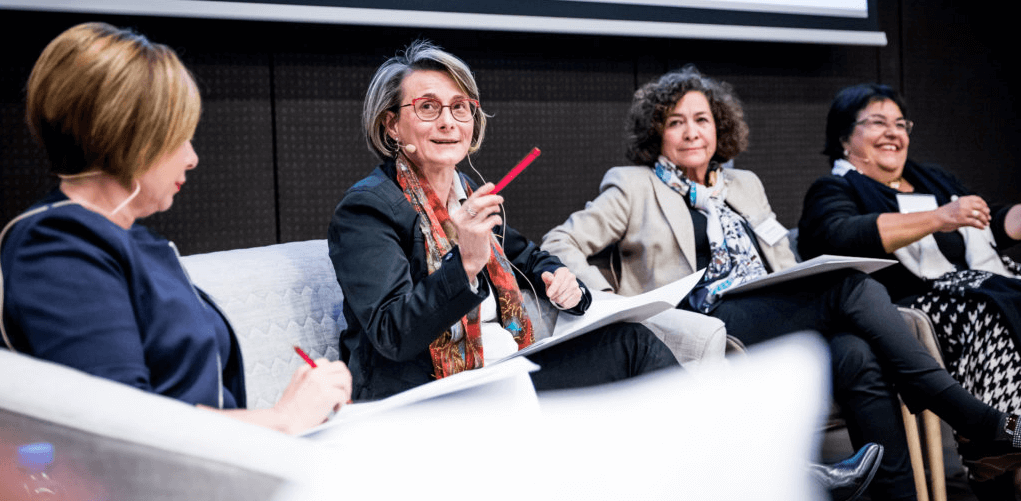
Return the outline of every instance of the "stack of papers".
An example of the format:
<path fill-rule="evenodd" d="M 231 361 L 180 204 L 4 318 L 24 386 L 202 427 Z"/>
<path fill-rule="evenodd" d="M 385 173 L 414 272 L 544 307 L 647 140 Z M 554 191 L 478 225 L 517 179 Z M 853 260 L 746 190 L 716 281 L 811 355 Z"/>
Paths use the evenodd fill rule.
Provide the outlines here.
<path fill-rule="evenodd" d="M 853 257 L 830 255 L 822 255 L 815 258 L 797 264 L 797 265 L 779 272 L 775 272 L 724 291 L 722 295 L 733 294 L 740 292 L 746 292 L 796 279 L 832 271 L 844 269 L 852 269 L 867 273 L 871 273 L 897 263 L 896 260 L 872 258 Z"/>
<path fill-rule="evenodd" d="M 615 296 L 610 299 L 595 299 L 585 314 L 579 316 L 560 312 L 552 336 L 538 341 L 497 362 L 497 364 L 516 357 L 527 356 L 583 334 L 613 323 L 622 322 L 640 322 L 666 310 L 675 308 L 690 292 L 702 277 L 704 270 L 700 270 L 684 278 L 648 292 L 631 297 Z"/>

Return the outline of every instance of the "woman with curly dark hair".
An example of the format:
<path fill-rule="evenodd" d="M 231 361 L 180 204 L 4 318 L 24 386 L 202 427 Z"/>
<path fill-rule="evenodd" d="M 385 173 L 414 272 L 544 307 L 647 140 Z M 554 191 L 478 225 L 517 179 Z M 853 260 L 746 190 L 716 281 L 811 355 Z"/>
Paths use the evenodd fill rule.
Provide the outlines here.
<path fill-rule="evenodd" d="M 744 120 L 743 107 L 729 84 L 708 78 L 700 74 L 694 65 L 687 65 L 682 70 L 665 74 L 656 81 L 648 83 L 637 91 L 627 120 L 626 135 L 628 159 L 638 165 L 654 165 L 660 154 L 663 142 L 663 130 L 668 116 L 679 101 L 690 92 L 698 92 L 705 96 L 716 125 L 716 157 L 724 161 L 734 158 L 748 147 L 749 128 Z"/>
<path fill-rule="evenodd" d="M 1021 459 L 1010 441 L 1016 419 L 981 402 L 958 385 L 912 336 L 883 286 L 862 273 L 831 272 L 733 295 L 723 295 L 728 289 L 796 264 L 784 228 L 777 222 L 758 177 L 750 171 L 721 168 L 721 163 L 734 158 L 748 146 L 748 132 L 742 106 L 730 86 L 705 76 L 691 65 L 642 86 L 635 94 L 627 122 L 628 157 L 636 166 L 612 168 L 605 174 L 598 197 L 544 237 L 542 248 L 556 255 L 590 287 L 629 296 L 659 287 L 704 268 L 703 279 L 678 307 L 723 320 L 729 334 L 749 345 L 801 330 L 815 330 L 829 338 L 833 362 L 834 395 L 845 415 L 854 444 L 883 443 L 887 451 L 872 488 L 873 496 L 882 499 L 915 499 L 900 412 L 890 384 L 895 383 L 906 404 L 914 411 L 929 408 L 967 437 L 985 444 L 999 462 Z M 615 246 L 621 264 L 610 282 L 587 258 Z"/>

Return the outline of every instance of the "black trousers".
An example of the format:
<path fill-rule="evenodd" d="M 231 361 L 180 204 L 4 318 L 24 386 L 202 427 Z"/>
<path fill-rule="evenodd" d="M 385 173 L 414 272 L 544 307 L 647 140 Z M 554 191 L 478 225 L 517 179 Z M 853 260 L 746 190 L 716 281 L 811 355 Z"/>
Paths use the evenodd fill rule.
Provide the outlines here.
<path fill-rule="evenodd" d="M 917 499 L 900 406 L 889 377 L 885 375 L 877 357 L 867 342 L 853 334 L 839 333 L 829 339 L 833 375 L 834 399 L 840 407 L 852 443 L 856 449 L 870 442 L 883 444 L 886 449 L 879 469 L 870 486 L 871 499 L 907 501 Z"/>
<path fill-rule="evenodd" d="M 548 348 L 528 357 L 533 362 L 542 368 L 530 374 L 532 381 L 537 391 L 585 387 L 621 380 L 667 367 L 675 367 L 679 364 L 670 349 L 648 329 L 640 324 L 630 323 L 620 323 L 609 325 Z"/>
<path fill-rule="evenodd" d="M 843 410 L 856 446 L 872 440 L 887 447 L 880 471 L 875 481 L 876 487 L 911 493 L 884 492 L 883 498 L 912 499 L 913 489 L 901 416 L 893 388 L 914 412 L 929 408 L 962 434 L 980 440 L 991 440 L 1003 414 L 962 389 L 912 335 L 882 285 L 861 273 L 833 272 L 788 282 L 767 289 L 725 297 L 712 315 L 724 321 L 729 333 L 749 345 L 799 330 L 817 330 L 830 340 L 835 398 Z"/>

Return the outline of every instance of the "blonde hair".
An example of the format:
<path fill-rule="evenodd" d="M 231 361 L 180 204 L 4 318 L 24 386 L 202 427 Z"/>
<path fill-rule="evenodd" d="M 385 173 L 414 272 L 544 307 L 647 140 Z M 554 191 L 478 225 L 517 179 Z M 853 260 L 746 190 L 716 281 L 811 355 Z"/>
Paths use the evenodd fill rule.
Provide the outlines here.
<path fill-rule="evenodd" d="M 370 83 L 366 96 L 363 109 L 362 120 L 367 146 L 382 160 L 395 157 L 398 147 L 395 141 L 387 134 L 387 111 L 400 115 L 401 109 L 403 80 L 409 73 L 419 70 L 433 70 L 445 72 L 454 80 L 462 92 L 472 99 L 480 100 L 478 87 L 470 69 L 465 62 L 426 40 L 417 40 L 412 43 L 401 53 L 389 59 L 378 68 Z M 485 134 L 486 122 L 485 113 L 480 109 L 475 113 L 473 135 L 469 153 L 473 153 L 479 149 Z"/>
<path fill-rule="evenodd" d="M 172 50 L 165 45 L 152 43 L 144 36 L 103 23 L 87 23 L 75 26 L 63 32 L 47 45 L 34 66 L 27 85 L 26 119 L 33 134 L 49 155 L 52 171 L 57 174 L 71 175 L 96 170 L 110 174 L 127 188 L 161 158 L 179 147 L 193 136 L 201 113 L 201 99 L 194 79 Z"/>

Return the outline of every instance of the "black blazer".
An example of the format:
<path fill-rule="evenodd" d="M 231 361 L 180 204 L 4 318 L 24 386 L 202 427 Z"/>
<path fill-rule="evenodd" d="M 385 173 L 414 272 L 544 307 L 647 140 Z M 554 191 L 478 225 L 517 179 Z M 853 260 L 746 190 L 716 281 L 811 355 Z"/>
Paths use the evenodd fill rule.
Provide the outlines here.
<path fill-rule="evenodd" d="M 395 165 L 390 161 L 379 166 L 368 176 L 351 187 L 335 210 L 328 231 L 329 253 L 344 295 L 344 315 L 348 326 L 341 334 L 341 359 L 346 361 L 353 376 L 353 398 L 361 400 L 382 398 L 433 380 L 433 367 L 428 345 L 488 296 L 489 288 L 480 286 L 478 294 L 471 291 L 457 247 L 443 257 L 443 265 L 432 275 L 428 274 L 424 238 L 419 223 L 419 215 L 408 201 L 397 183 Z M 516 273 L 519 284 L 528 279 L 542 298 L 546 298 L 541 273 L 564 266 L 558 259 L 544 251 L 508 226 L 503 247 L 508 258 L 525 276 Z M 586 289 L 582 302 L 569 312 L 581 315 L 592 301 Z M 498 235 L 504 230 L 498 226 L 493 231 Z M 488 281 L 484 271 L 479 277 Z"/>

